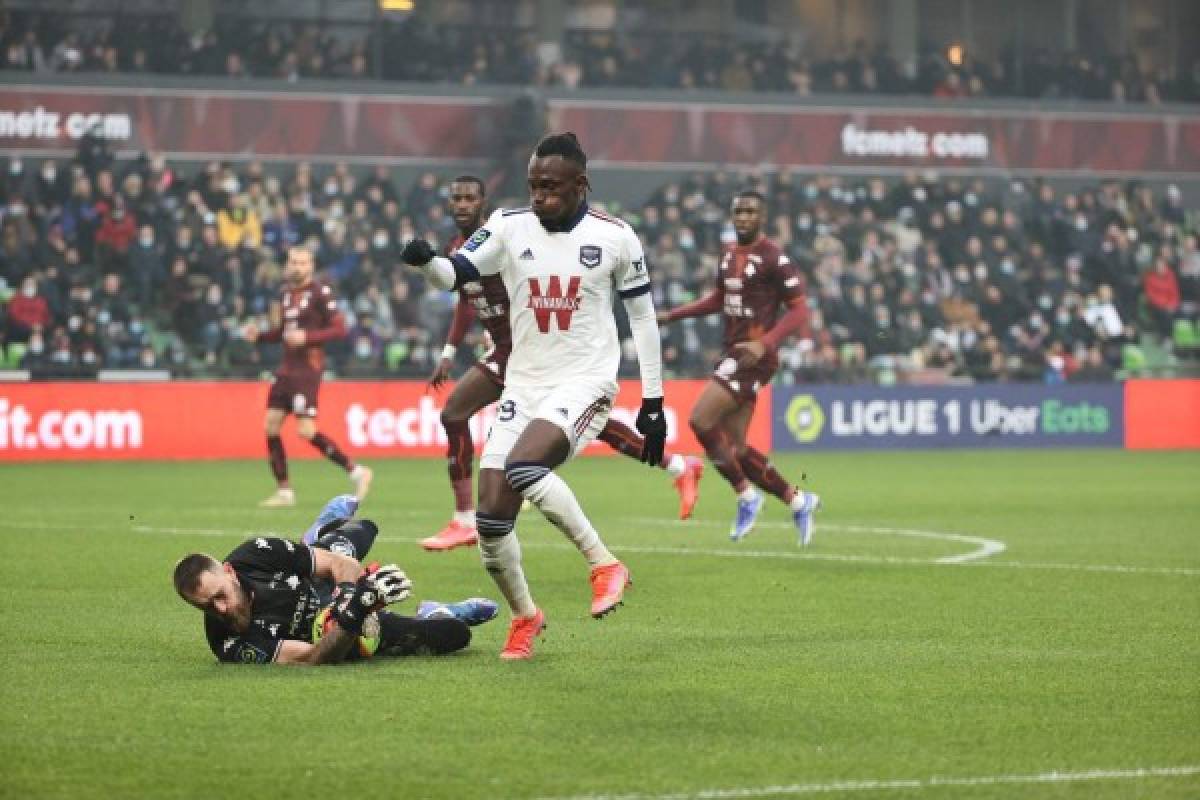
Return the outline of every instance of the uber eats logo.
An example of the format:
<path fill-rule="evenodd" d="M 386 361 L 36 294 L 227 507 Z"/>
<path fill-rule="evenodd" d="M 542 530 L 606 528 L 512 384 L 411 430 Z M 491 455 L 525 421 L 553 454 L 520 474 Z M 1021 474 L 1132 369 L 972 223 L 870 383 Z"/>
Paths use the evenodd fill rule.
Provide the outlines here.
<path fill-rule="evenodd" d="M 820 405 L 812 395 L 806 394 L 793 397 L 788 406 L 785 415 L 785 421 L 788 429 L 797 441 L 803 443 L 810 443 L 817 440 L 824 426 L 825 420 L 825 415 Z"/>

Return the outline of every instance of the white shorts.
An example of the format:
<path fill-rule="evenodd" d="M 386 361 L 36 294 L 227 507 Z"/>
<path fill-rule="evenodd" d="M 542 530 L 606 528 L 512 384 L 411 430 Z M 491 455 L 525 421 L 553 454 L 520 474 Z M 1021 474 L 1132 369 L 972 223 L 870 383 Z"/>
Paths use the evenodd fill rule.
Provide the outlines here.
<path fill-rule="evenodd" d="M 480 457 L 480 468 L 503 470 L 509 453 L 531 420 L 542 419 L 553 423 L 563 431 L 569 441 L 572 458 L 595 439 L 607 422 L 617 388 L 612 381 L 594 383 L 575 381 L 569 384 L 551 389 L 506 387 L 497 405 L 497 414 Z"/>

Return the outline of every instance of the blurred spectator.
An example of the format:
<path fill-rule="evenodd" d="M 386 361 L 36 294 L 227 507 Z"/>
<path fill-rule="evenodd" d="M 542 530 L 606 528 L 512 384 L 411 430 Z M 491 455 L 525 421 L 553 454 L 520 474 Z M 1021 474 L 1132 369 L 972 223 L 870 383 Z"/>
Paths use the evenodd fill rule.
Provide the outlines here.
<path fill-rule="evenodd" d="M 1144 275 L 1143 282 L 1146 300 L 1146 309 L 1153 327 L 1163 338 L 1170 337 L 1173 328 L 1175 316 L 1180 307 L 1180 291 L 1176 276 L 1166 259 L 1160 257 L 1155 262 L 1153 268 Z"/>
<path fill-rule="evenodd" d="M 9 302 L 7 312 L 7 323 L 6 338 L 10 341 L 27 342 L 35 331 L 40 332 L 46 329 L 52 321 L 48 302 L 39 293 L 36 279 L 31 275 L 24 278 L 20 286 L 20 290 Z"/>

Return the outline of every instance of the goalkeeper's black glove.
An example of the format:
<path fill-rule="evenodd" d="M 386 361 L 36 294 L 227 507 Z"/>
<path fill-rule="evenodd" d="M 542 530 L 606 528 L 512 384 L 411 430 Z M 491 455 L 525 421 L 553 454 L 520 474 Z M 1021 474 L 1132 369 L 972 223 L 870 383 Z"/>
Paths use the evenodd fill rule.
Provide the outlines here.
<path fill-rule="evenodd" d="M 339 585 L 333 599 L 333 614 L 341 628 L 355 635 L 361 635 L 364 622 L 370 614 L 386 606 L 406 599 L 411 593 L 412 584 L 403 571 L 393 564 L 383 567 L 373 563 L 367 567 L 354 585 L 347 582 Z"/>
<path fill-rule="evenodd" d="M 420 238 L 416 238 L 409 241 L 404 247 L 401 253 L 401 259 L 406 263 L 418 267 L 424 267 L 435 257 L 436 253 L 431 245 L 426 241 Z"/>
<path fill-rule="evenodd" d="M 644 398 L 636 420 L 636 428 L 644 438 L 643 447 L 640 460 L 644 463 L 657 467 L 663 458 L 667 433 L 667 425 L 663 409 L 663 398 Z"/>

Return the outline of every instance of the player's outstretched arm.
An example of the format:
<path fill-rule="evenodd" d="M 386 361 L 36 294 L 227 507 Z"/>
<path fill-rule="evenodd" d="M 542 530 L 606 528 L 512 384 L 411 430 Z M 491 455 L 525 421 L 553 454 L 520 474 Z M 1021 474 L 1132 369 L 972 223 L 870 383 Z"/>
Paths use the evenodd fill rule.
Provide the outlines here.
<path fill-rule="evenodd" d="M 721 311 L 723 306 L 723 291 L 719 286 L 697 300 L 660 313 L 658 319 L 660 323 L 668 323 L 692 317 L 704 316 Z"/>
<path fill-rule="evenodd" d="M 652 466 L 657 466 L 663 457 L 667 432 L 667 426 L 663 408 L 663 396 L 661 339 L 651 293 L 647 291 L 623 299 L 638 356 L 643 400 L 635 425 L 644 438 L 643 449 L 640 460 Z"/>
<path fill-rule="evenodd" d="M 420 269 L 431 283 L 439 289 L 448 290 L 454 289 L 458 278 L 455 268 L 455 264 L 448 258 L 437 256 L 432 246 L 423 239 L 413 239 L 406 244 L 401 254 L 401 260 L 405 263 Z"/>

